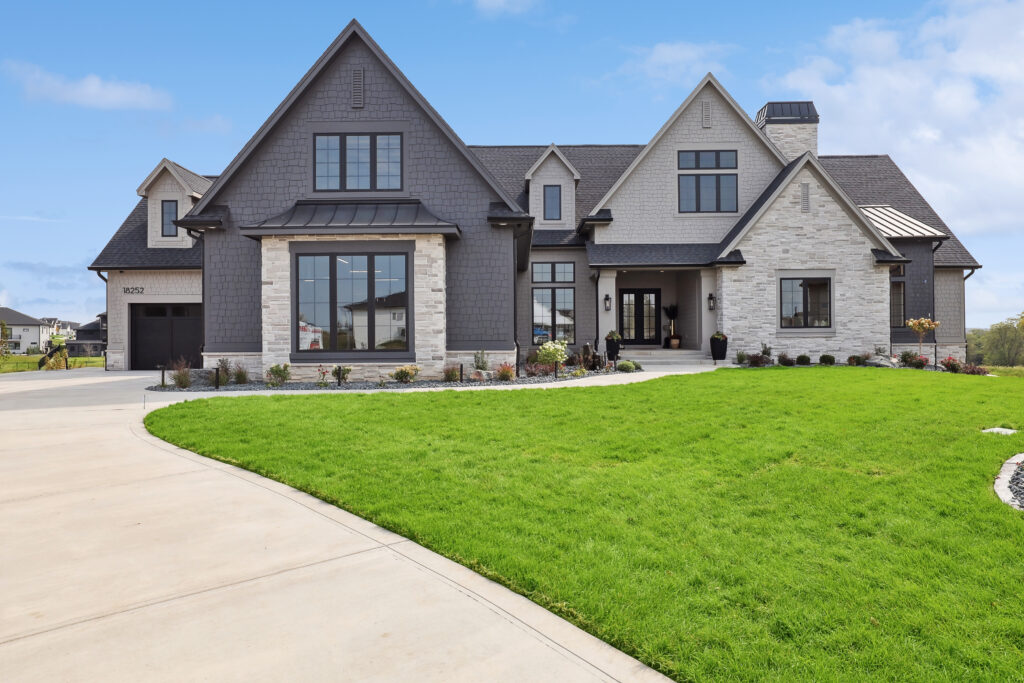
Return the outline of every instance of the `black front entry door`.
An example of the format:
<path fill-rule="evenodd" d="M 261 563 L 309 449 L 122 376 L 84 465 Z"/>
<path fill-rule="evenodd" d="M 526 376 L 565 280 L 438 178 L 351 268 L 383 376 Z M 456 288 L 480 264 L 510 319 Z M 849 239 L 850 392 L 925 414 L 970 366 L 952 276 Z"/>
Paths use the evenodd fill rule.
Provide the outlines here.
<path fill-rule="evenodd" d="M 624 344 L 651 345 L 659 345 L 661 341 L 660 300 L 660 289 L 621 289 L 619 295 L 619 326 Z"/>
<path fill-rule="evenodd" d="M 194 369 L 202 366 L 200 350 L 203 342 L 202 305 L 197 303 L 177 304 L 132 304 L 131 309 L 131 368 L 135 370 L 154 369 L 159 365 L 169 366 L 183 357 Z"/>

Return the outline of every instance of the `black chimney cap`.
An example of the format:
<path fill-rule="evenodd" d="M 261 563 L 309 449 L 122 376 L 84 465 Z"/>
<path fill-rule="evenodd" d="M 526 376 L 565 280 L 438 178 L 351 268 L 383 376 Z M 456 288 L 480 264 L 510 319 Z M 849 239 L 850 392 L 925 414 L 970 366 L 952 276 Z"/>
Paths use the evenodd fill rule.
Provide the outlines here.
<path fill-rule="evenodd" d="M 788 102 L 768 102 L 757 113 L 755 122 L 758 127 L 762 127 L 768 123 L 778 124 L 819 123 L 819 116 L 812 101 L 790 101 Z"/>

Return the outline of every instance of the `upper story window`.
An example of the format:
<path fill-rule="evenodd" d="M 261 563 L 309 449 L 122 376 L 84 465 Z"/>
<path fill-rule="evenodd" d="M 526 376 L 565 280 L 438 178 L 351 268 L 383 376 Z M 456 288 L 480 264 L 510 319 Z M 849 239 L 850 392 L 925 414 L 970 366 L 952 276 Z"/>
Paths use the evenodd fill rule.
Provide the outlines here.
<path fill-rule="evenodd" d="M 402 135 L 398 133 L 384 134 L 316 135 L 314 161 L 315 191 L 402 190 Z"/>
<path fill-rule="evenodd" d="M 682 173 L 678 175 L 678 209 L 680 213 L 729 213 L 738 211 L 738 177 L 736 173 L 728 174 L 708 172 L 723 169 L 737 169 L 737 153 L 733 150 L 716 150 L 714 151 L 678 151 L 678 169 L 692 171 L 694 173 Z"/>
<path fill-rule="evenodd" d="M 543 185 L 543 212 L 544 220 L 549 220 L 556 221 L 561 220 L 561 185 Z"/>
<path fill-rule="evenodd" d="M 178 217 L 178 204 L 176 200 L 163 200 L 161 206 L 161 235 L 164 237 L 178 237 L 178 229 L 174 222 Z"/>
<path fill-rule="evenodd" d="M 561 262 L 559 263 L 534 263 L 532 266 L 532 279 L 534 283 L 551 282 L 574 282 L 574 263 L 570 262 Z"/>

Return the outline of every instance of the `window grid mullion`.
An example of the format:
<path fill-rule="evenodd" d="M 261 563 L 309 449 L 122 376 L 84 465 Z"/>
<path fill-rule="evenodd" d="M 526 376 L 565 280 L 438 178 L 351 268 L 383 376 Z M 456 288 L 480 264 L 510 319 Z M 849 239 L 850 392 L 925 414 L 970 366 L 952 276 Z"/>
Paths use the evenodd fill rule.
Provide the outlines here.
<path fill-rule="evenodd" d="M 329 346 L 331 351 L 337 351 L 337 257 L 332 255 L 329 262 L 329 303 L 330 307 L 329 318 L 330 329 L 329 340 Z"/>
<path fill-rule="evenodd" d="M 367 350 L 371 351 L 375 350 L 375 262 L 375 255 L 367 255 L 367 276 L 368 280 L 367 287 Z"/>

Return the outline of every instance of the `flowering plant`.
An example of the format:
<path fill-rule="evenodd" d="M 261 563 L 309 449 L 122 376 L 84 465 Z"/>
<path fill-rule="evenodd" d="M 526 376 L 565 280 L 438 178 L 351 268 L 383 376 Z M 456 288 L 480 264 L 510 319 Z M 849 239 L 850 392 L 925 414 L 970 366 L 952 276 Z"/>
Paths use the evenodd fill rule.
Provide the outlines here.
<path fill-rule="evenodd" d="M 924 337 L 930 332 L 934 331 L 942 323 L 923 317 L 916 319 L 909 319 L 905 321 L 906 326 L 917 334 L 919 341 L 919 354 L 921 356 Z"/>
<path fill-rule="evenodd" d="M 567 358 L 567 354 L 566 350 L 567 346 L 566 342 L 553 340 L 544 343 L 539 349 L 537 355 L 537 362 L 544 364 L 556 364 L 563 363 Z"/>
<path fill-rule="evenodd" d="M 327 377 L 331 372 L 330 370 L 326 370 L 322 364 L 317 367 L 318 380 L 316 381 L 316 385 L 321 388 L 327 387 L 328 385 Z"/>
<path fill-rule="evenodd" d="M 961 371 L 962 367 L 961 363 L 956 359 L 951 356 L 948 356 L 939 363 L 947 372 L 958 373 Z"/>

